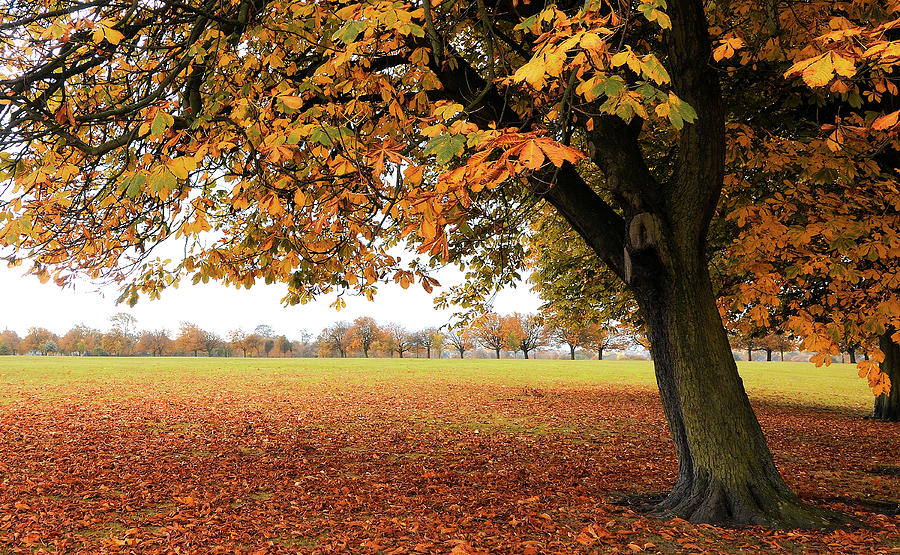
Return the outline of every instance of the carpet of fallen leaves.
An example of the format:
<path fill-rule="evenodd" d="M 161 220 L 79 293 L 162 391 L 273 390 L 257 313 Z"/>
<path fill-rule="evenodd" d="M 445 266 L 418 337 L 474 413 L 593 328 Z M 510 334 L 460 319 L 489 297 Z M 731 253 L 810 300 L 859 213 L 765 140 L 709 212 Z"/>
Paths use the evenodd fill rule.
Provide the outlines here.
<path fill-rule="evenodd" d="M 540 389 L 449 383 L 349 387 L 325 383 L 300 388 L 271 381 L 256 388 L 233 388 L 226 384 L 195 380 L 170 391 L 170 385 L 72 385 L 38 392 L 6 392 L 9 402 L 0 406 L 0 553 L 81 552 L 251 553 L 336 552 L 382 553 L 733 552 L 900 552 L 900 426 L 869 421 L 839 411 L 756 403 L 759 416 L 785 480 L 808 502 L 854 515 L 865 526 L 828 532 L 771 531 L 759 528 L 725 529 L 673 520 L 664 522 L 640 513 L 635 502 L 658 496 L 670 486 L 677 466 L 656 393 L 650 391 L 604 387 L 544 387 Z"/>

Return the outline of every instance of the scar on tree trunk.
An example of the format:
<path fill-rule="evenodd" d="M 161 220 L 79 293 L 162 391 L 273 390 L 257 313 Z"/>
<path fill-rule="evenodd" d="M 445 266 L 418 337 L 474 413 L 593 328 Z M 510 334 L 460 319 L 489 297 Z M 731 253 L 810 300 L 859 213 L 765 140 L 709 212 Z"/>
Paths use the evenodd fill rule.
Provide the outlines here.
<path fill-rule="evenodd" d="M 887 374 L 890 380 L 891 384 L 889 393 L 880 395 L 876 398 L 873 409 L 872 418 L 883 421 L 900 422 L 900 346 L 892 340 L 892 336 L 895 332 L 894 328 L 889 328 L 879 338 L 879 346 L 884 354 L 884 361 L 880 364 L 881 371 Z"/>

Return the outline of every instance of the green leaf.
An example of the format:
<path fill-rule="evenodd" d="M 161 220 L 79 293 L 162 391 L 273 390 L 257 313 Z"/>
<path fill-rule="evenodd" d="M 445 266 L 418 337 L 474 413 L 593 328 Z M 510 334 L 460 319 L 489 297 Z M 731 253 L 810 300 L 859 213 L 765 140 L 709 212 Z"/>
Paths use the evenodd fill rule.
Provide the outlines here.
<path fill-rule="evenodd" d="M 671 78 L 664 66 L 660 63 L 656 57 L 652 55 L 647 55 L 642 58 L 642 62 L 641 73 L 647 78 L 659 84 L 669 83 Z"/>
<path fill-rule="evenodd" d="M 686 123 L 691 123 L 695 122 L 698 116 L 695 110 L 687 103 L 682 101 L 675 109 L 681 117 Z"/>
<path fill-rule="evenodd" d="M 147 180 L 145 174 L 135 174 L 125 181 L 125 193 L 128 198 L 134 198 L 138 196 Z"/>
<path fill-rule="evenodd" d="M 174 117 L 161 111 L 158 111 L 151 123 L 151 136 L 158 137 L 162 135 L 168 127 L 174 124 Z"/>
<path fill-rule="evenodd" d="M 332 36 L 332 40 L 336 40 L 345 44 L 349 44 L 355 41 L 359 34 L 365 29 L 366 25 L 364 22 L 358 21 L 348 21 L 337 31 Z"/>
<path fill-rule="evenodd" d="M 155 193 L 157 193 L 164 189 L 169 191 L 174 190 L 177 184 L 177 179 L 175 175 L 171 173 L 166 167 L 160 167 L 150 175 L 148 179 L 151 190 Z"/>
<path fill-rule="evenodd" d="M 530 31 L 534 26 L 537 21 L 539 13 L 533 15 L 525 20 L 516 25 L 515 30 L 526 30 Z"/>
<path fill-rule="evenodd" d="M 444 165 L 463 152 L 466 140 L 465 136 L 461 135 L 442 135 L 432 139 L 425 148 L 424 155 L 435 155 L 436 163 L 440 165 Z"/>

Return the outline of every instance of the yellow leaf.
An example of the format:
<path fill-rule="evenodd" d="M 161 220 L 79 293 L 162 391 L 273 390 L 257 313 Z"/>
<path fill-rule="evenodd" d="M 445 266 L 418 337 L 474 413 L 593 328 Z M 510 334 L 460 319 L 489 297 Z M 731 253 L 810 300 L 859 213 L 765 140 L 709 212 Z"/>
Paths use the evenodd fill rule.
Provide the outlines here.
<path fill-rule="evenodd" d="M 107 41 L 116 46 L 124 37 L 122 33 L 116 30 L 110 28 L 106 28 L 102 31 Z"/>
<path fill-rule="evenodd" d="M 555 52 L 547 55 L 545 58 L 545 73 L 553 77 L 559 77 L 562 72 L 562 70 L 566 57 L 565 52 Z"/>
<path fill-rule="evenodd" d="M 834 70 L 830 55 L 826 54 L 819 57 L 803 70 L 802 75 L 803 80 L 811 87 L 819 87 L 828 84 L 831 80 L 834 74 Z"/>
<path fill-rule="evenodd" d="M 299 109 L 303 107 L 304 101 L 302 97 L 294 96 L 280 96 L 279 99 L 284 105 L 286 107 L 290 109 Z"/>
<path fill-rule="evenodd" d="M 838 75 L 849 78 L 854 76 L 856 72 L 856 68 L 853 62 L 833 52 L 831 54 L 831 62 L 834 70 Z"/>
<path fill-rule="evenodd" d="M 187 156 L 184 156 L 177 158 L 170 161 L 166 164 L 171 173 L 180 179 L 186 179 L 191 171 L 195 170 L 197 165 L 193 157 Z"/>
<path fill-rule="evenodd" d="M 535 58 L 519 68 L 515 73 L 513 77 L 515 81 L 520 82 L 524 81 L 536 88 L 540 88 L 540 85 L 543 83 L 546 72 L 542 56 L 541 58 Z"/>
<path fill-rule="evenodd" d="M 586 50 L 597 51 L 603 50 L 606 42 L 594 33 L 585 33 L 580 40 L 580 47 Z"/>

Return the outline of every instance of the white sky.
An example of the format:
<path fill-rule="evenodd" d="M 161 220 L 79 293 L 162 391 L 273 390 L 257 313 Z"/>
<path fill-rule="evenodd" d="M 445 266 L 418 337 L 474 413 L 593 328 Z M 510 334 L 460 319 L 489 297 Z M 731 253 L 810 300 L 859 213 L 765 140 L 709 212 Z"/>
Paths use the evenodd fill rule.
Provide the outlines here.
<path fill-rule="evenodd" d="M 339 312 L 329 306 L 334 299 L 332 295 L 305 305 L 285 306 L 280 301 L 286 290 L 285 286 L 259 284 L 249 290 L 228 288 L 213 283 L 192 285 L 188 282 L 178 288 L 164 291 L 160 300 L 152 301 L 143 297 L 134 308 L 114 304 L 119 292 L 112 286 L 98 293 L 96 285 L 84 284 L 74 289 L 62 289 L 50 282 L 42 284 L 32 276 L 23 276 L 23 267 L 10 269 L 0 264 L 0 291 L 6 292 L 0 302 L 0 330 L 9 328 L 23 336 L 30 326 L 43 326 L 60 335 L 78 323 L 106 331 L 109 327 L 109 317 L 118 312 L 127 312 L 135 316 L 141 329 L 165 328 L 175 333 L 180 321 L 190 321 L 205 329 L 224 335 L 231 330 L 239 327 L 249 332 L 259 324 L 267 324 L 290 338 L 298 338 L 301 330 L 306 329 L 315 336 L 321 329 L 338 320 L 351 320 L 362 315 L 371 316 L 381 323 L 397 322 L 411 330 L 443 325 L 449 321 L 453 311 L 438 311 L 433 308 L 432 297 L 417 285 L 405 290 L 394 284 L 383 286 L 372 303 L 361 297 L 345 297 L 348 306 Z M 494 309 L 500 313 L 536 311 L 540 303 L 525 283 L 514 290 L 503 291 L 495 300 Z M 458 272 L 450 268 L 435 276 L 446 286 L 462 278 Z"/>

